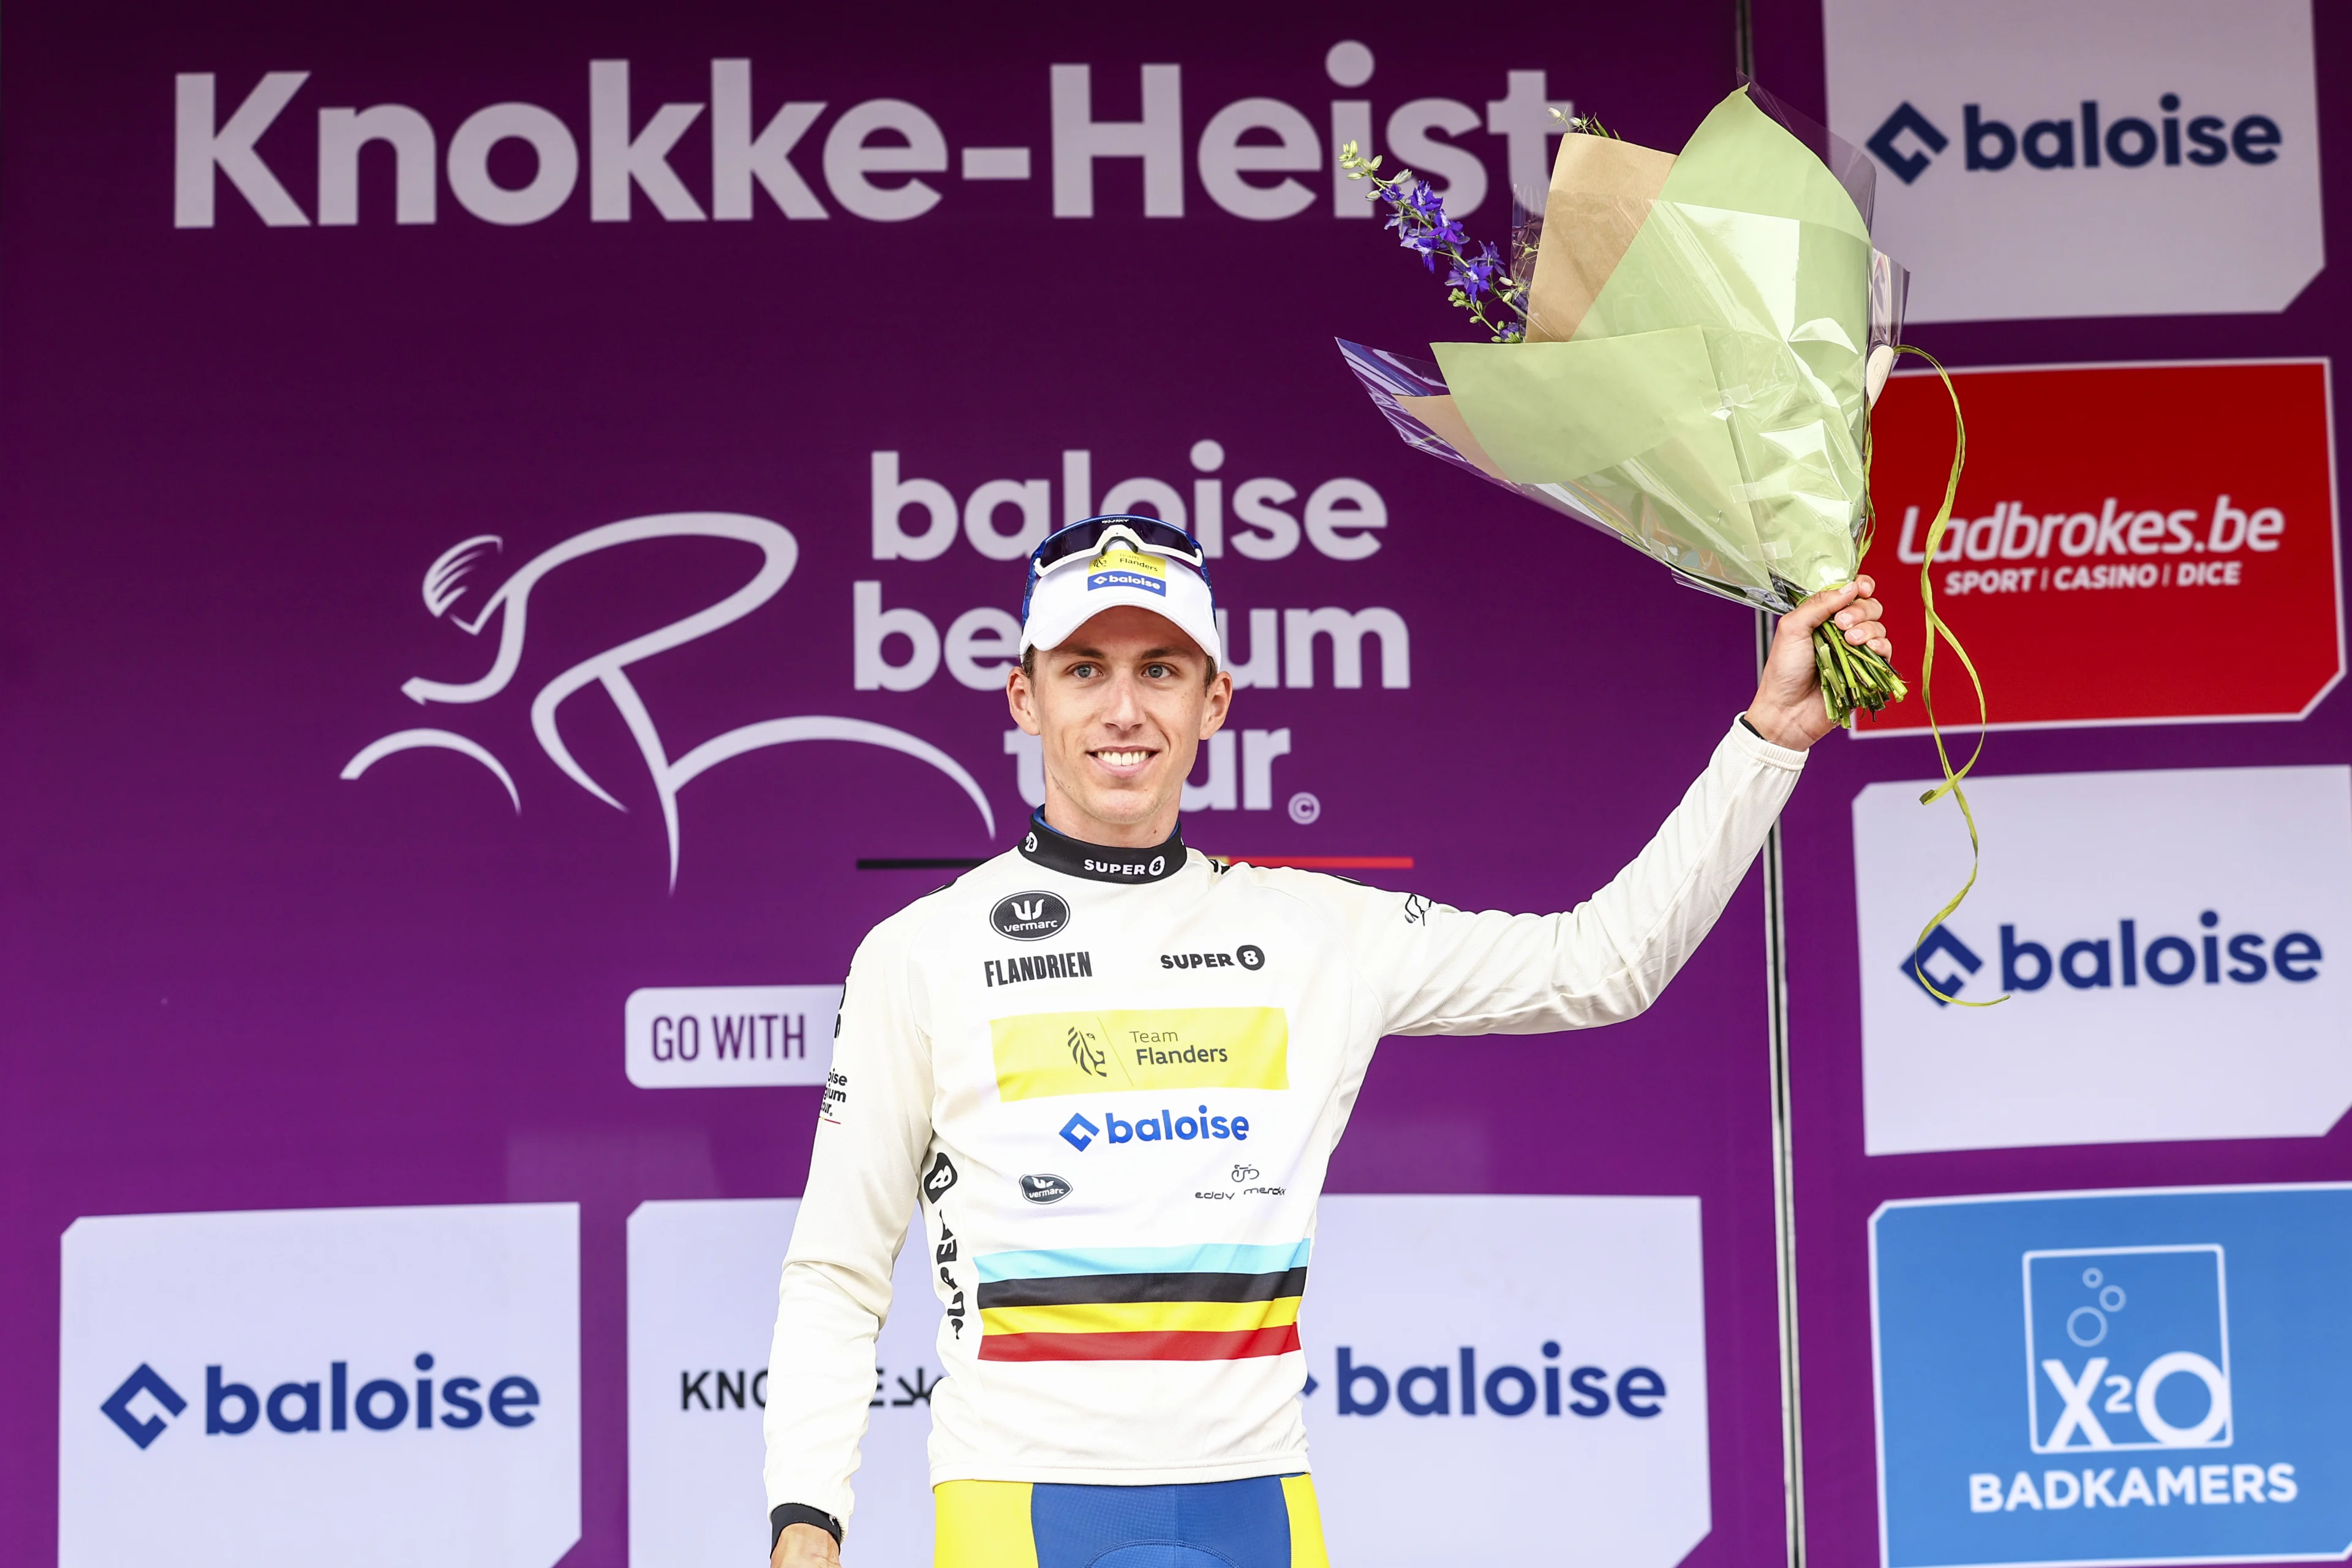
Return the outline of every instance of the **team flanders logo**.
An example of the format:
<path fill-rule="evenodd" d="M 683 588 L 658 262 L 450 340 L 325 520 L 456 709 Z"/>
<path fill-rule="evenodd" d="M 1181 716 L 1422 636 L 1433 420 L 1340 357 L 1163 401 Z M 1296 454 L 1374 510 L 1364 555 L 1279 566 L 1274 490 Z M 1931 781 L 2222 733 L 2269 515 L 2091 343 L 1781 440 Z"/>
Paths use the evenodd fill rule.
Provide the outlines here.
<path fill-rule="evenodd" d="M 1072 1059 L 1080 1071 L 1092 1077 L 1109 1077 L 1107 1053 L 1099 1047 L 1097 1036 L 1074 1024 L 1068 1030 L 1067 1036 Z"/>
<path fill-rule="evenodd" d="M 1286 1089 L 1287 1016 L 1278 1007 L 1214 1007 L 1207 1008 L 1024 1015 L 991 1022 L 1000 1098 L 1005 1101 L 1105 1091 L 1223 1088 Z"/>

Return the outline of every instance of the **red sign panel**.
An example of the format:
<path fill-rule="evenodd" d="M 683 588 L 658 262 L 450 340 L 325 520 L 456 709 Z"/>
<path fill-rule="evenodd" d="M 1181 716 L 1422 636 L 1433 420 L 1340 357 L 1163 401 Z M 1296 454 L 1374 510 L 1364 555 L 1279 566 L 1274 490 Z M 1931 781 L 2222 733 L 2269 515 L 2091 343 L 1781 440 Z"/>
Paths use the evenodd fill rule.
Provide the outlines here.
<path fill-rule="evenodd" d="M 2324 360 L 1954 371 L 1968 429 L 1968 459 L 1948 531 L 1931 570 L 1937 608 L 1977 663 L 1994 727 L 2301 717 L 2340 679 L 2344 655 L 2327 364 Z M 1878 531 L 1865 562 L 1898 639 L 1897 667 L 1916 676 L 1921 652 L 1920 574 L 1927 535 L 1948 479 L 1952 414 L 1942 384 L 1930 373 L 1895 377 L 1875 408 L 1873 466 Z M 1938 716 L 1947 725 L 1972 723 L 1977 714 L 1965 671 L 1945 648 L 1937 658 Z M 1916 693 L 1857 731 L 1925 729 L 1927 714 Z"/>

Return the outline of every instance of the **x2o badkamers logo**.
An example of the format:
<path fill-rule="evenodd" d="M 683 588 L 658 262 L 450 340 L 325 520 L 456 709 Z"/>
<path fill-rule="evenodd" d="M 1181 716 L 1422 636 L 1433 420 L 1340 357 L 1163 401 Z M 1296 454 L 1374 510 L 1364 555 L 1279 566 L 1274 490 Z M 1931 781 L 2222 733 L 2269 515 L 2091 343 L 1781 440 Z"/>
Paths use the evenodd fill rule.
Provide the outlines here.
<path fill-rule="evenodd" d="M 1885 1568 L 2343 1557 L 2352 1545 L 2352 1437 L 2339 1414 L 2352 1395 L 2352 1350 L 2338 1328 L 2340 1281 L 2352 1264 L 2352 1187 L 2327 1186 L 2015 1195 L 1889 1203 L 1872 1220 L 1873 1297 Z"/>

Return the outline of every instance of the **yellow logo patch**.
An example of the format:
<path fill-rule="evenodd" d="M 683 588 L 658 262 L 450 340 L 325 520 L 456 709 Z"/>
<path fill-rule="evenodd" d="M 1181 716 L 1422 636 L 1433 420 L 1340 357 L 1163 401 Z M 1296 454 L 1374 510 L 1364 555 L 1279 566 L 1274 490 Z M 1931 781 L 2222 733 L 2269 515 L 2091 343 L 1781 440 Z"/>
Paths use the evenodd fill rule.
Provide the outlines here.
<path fill-rule="evenodd" d="M 1002 1101 L 1089 1093 L 1211 1088 L 1286 1089 L 1287 1016 L 1280 1007 L 1212 1007 L 1207 1008 L 1024 1015 L 992 1021 L 992 1046 Z"/>
<path fill-rule="evenodd" d="M 1140 573 L 1154 578 L 1165 578 L 1165 566 L 1160 557 L 1120 548 L 1114 548 L 1099 554 L 1089 563 L 1092 571 L 1128 571 Z"/>

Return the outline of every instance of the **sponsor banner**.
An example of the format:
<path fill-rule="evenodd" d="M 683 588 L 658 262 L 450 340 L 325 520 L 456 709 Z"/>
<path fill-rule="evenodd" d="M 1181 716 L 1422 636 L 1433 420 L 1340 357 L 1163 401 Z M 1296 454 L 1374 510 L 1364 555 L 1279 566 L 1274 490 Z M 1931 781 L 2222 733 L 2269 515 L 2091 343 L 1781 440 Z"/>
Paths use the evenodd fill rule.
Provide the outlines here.
<path fill-rule="evenodd" d="M 2341 679 L 2343 647 L 2328 362 L 2305 360 L 1954 371 L 1969 436 L 1969 456 L 1949 526 L 1930 572 L 1937 600 L 1981 675 L 1995 728 L 2303 717 Z M 1926 538 L 1948 481 L 1952 440 L 1951 404 L 1936 376 L 1895 376 L 1877 407 L 1873 474 L 1877 531 L 1864 563 L 1897 628 L 1918 627 Z M 1937 686 L 1938 717 L 1948 725 L 1978 717 L 1965 669 L 1947 661 Z M 1927 709 L 1915 692 L 1856 733 L 1925 730 Z M 2236 658 L 2210 628 L 2260 624 L 2259 648 Z M 1901 658 L 1916 671 L 1919 652 L 1907 641 Z"/>
<path fill-rule="evenodd" d="M 1935 1199 L 1888 1203 L 1872 1220 L 1872 1279 L 1884 1568 L 1956 1568 L 1959 1565 L 2340 1560 L 2352 1549 L 2352 1434 L 2340 1416 L 2352 1394 L 2352 1349 L 2340 1330 L 2341 1299 L 2352 1268 L 2352 1187 L 2327 1185 Z"/>
<path fill-rule="evenodd" d="M 1968 790 L 1985 848 L 1980 879 L 1962 909 L 1921 939 L 1917 926 L 1969 874 L 1969 847 L 1956 834 L 1928 831 L 1916 782 L 1870 784 L 1852 805 L 1862 988 L 1865 1148 L 1870 1154 L 2056 1144 L 2323 1135 L 2352 1104 L 2352 1017 L 2340 972 L 2352 947 L 2352 769 L 2316 766 L 2022 775 L 1970 780 Z"/>
<path fill-rule="evenodd" d="M 761 1561 L 769 1532 L 763 1485 L 761 1421 L 779 1280 L 799 1200 L 647 1201 L 628 1219 L 629 1561 L 633 1568 L 693 1568 Z M 942 1373 L 934 1344 L 940 1322 L 919 1225 L 916 1245 L 901 1250 L 893 1279 L 893 1308 L 877 1341 L 876 1389 L 855 1481 L 856 1511 L 842 1553 L 846 1568 L 919 1568 L 931 1561 L 933 1522 L 927 1456 L 930 1395 Z"/>
<path fill-rule="evenodd" d="M 640 1088 L 661 1089 L 825 1084 L 843 986 L 812 985 L 639 988 L 629 994 L 625 1005 L 625 1062 L 629 1081 Z"/>
<path fill-rule="evenodd" d="M 1324 1198 L 1314 1244 L 1315 1280 L 1300 1320 L 1310 1374 L 1306 1399 L 1313 1468 L 1332 1560 L 1364 1568 L 1415 1568 L 1430 1560 L 1430 1532 L 1399 1526 L 1400 1488 L 1419 1499 L 1442 1499 L 1444 1554 L 1466 1563 L 1534 1563 L 1572 1558 L 1636 1568 L 1667 1568 L 1682 1560 L 1711 1528 L 1700 1204 L 1695 1197 L 1353 1195 Z"/>
<path fill-rule="evenodd" d="M 1913 269 L 1910 318 L 1916 321 L 2282 310 L 2325 265 L 2311 6 L 2306 0 L 2069 0 L 2055 5 L 2032 0 L 1826 0 L 1822 11 L 1831 127 L 1876 163 L 1876 242 Z"/>
<path fill-rule="evenodd" d="M 322 1561 L 398 1568 L 424 1562 L 462 1568 L 544 1568 L 564 1555 L 580 1535 L 578 1206 L 553 1204 L 81 1217 L 62 1237 L 58 1558 L 63 1568 L 91 1568 L 153 1558 L 222 1568 L 307 1568 Z"/>
<path fill-rule="evenodd" d="M 1557 1553 L 1564 1517 L 1595 1558 L 1633 1568 L 1671 1568 L 1711 1527 L 1699 1201 L 1688 1198 L 1336 1195 L 1323 1200 L 1314 1250 L 1316 1282 L 1300 1319 L 1313 1471 L 1333 1560 L 1374 1568 L 1421 1563 L 1426 1543 L 1395 1527 L 1398 1477 L 1410 1476 L 1415 1496 L 1445 1498 L 1449 1548 L 1468 1561 L 1543 1561 Z M 636 1568 L 689 1567 L 753 1553 L 764 1541 L 760 1418 L 778 1273 L 796 1201 L 648 1202 L 629 1221 L 631 1560 Z M 854 1568 L 908 1568 L 929 1561 L 931 1516 L 925 1451 L 940 1317 L 919 1247 L 901 1253 L 891 1315 L 877 1342 L 877 1378 L 844 1560 Z"/>

